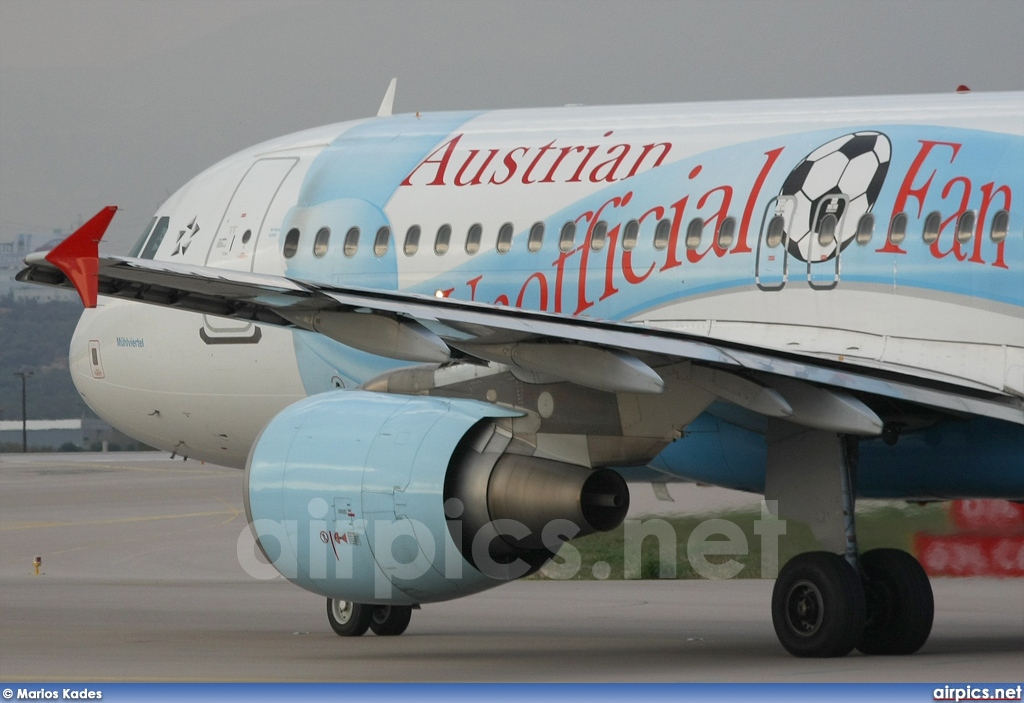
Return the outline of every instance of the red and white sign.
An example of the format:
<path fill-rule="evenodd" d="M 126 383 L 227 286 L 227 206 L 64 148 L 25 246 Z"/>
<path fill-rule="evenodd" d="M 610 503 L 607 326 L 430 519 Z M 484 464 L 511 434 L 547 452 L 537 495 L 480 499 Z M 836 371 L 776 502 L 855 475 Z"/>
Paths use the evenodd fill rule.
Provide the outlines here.
<path fill-rule="evenodd" d="M 953 501 L 950 507 L 950 517 L 957 527 L 965 531 L 974 531 L 997 532 L 1001 534 L 1012 533 L 1024 533 L 1024 505 L 1004 500 L 975 499 Z"/>
<path fill-rule="evenodd" d="M 1008 536 L 948 535 L 941 536 L 919 533 L 915 538 L 915 551 L 919 560 L 930 576 L 973 576 L 1024 577 L 1024 535 Z"/>

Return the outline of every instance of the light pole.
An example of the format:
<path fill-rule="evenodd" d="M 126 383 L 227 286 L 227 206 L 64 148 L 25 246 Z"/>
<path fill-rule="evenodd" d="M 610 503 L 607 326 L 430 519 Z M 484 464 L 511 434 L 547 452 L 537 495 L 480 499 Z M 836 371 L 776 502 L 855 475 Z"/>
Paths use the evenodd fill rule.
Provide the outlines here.
<path fill-rule="evenodd" d="M 20 376 L 22 383 L 22 414 L 23 426 L 22 430 L 23 438 L 23 453 L 28 453 L 27 432 L 26 394 L 26 382 L 27 378 L 33 376 L 33 372 L 20 371 L 13 374 L 15 376 Z"/>

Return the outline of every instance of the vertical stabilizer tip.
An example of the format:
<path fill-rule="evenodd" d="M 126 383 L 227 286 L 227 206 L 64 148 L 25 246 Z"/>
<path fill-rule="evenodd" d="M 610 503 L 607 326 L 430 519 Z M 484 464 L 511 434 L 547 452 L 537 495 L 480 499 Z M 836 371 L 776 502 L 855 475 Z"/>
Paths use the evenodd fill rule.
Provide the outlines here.
<path fill-rule="evenodd" d="M 392 78 L 379 109 L 377 115 L 378 117 L 389 116 L 393 115 L 393 107 L 397 81 L 397 78 Z"/>

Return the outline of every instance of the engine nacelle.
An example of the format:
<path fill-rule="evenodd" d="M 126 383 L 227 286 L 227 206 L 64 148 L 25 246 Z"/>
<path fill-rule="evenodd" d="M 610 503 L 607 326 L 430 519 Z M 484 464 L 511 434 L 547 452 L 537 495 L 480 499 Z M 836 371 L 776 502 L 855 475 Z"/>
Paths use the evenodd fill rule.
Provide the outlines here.
<path fill-rule="evenodd" d="M 313 396 L 289 406 L 268 424 L 253 448 L 246 469 L 245 509 L 259 548 L 280 573 L 297 585 L 324 596 L 362 603 L 411 604 L 447 600 L 478 592 L 538 569 L 566 539 L 618 526 L 628 510 L 628 491 L 622 478 L 612 470 L 581 467 L 507 452 L 511 440 L 510 419 L 520 412 L 472 400 L 390 395 L 360 391 L 340 391 Z"/>

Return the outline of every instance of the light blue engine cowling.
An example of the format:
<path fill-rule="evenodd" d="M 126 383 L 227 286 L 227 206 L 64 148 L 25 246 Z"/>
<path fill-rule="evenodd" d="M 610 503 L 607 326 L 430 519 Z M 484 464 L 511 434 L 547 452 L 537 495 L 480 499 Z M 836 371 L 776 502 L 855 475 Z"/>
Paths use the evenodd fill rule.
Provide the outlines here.
<path fill-rule="evenodd" d="M 544 525 L 555 524 L 544 544 L 556 533 L 569 537 L 618 526 L 629 507 L 625 482 L 611 470 L 596 470 L 518 455 L 486 451 L 488 436 L 495 436 L 495 421 L 520 415 L 515 411 L 471 400 L 391 395 L 357 391 L 336 391 L 309 397 L 285 409 L 267 425 L 255 445 L 246 468 L 245 508 L 258 546 L 281 574 L 300 587 L 325 596 L 353 602 L 406 605 L 447 600 L 486 590 L 539 565 L 553 552 L 538 539 Z M 520 527 L 507 537 L 501 523 L 512 520 Z M 474 544 L 472 535 L 486 533 Z M 567 520 L 577 528 L 566 530 Z"/>

